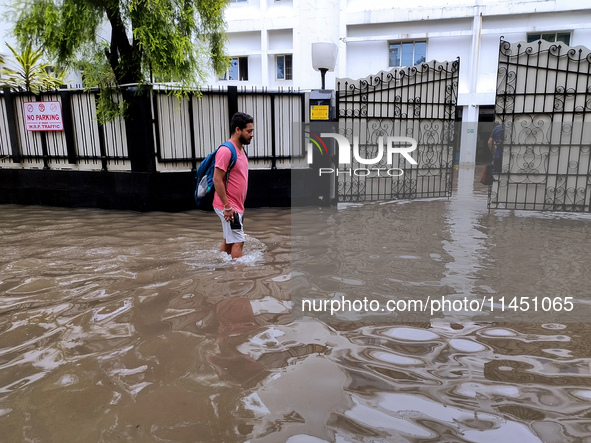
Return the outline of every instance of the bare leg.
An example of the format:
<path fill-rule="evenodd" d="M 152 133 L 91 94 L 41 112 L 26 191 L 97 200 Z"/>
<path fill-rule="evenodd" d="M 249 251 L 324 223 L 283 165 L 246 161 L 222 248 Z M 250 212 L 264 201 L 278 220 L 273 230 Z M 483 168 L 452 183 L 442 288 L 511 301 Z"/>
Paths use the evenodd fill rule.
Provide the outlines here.
<path fill-rule="evenodd" d="M 220 247 L 220 252 L 225 252 L 229 255 L 234 259 L 242 257 L 243 253 L 243 248 L 244 242 L 228 244 L 224 238 Z"/>
<path fill-rule="evenodd" d="M 241 243 L 234 243 L 229 245 L 227 245 L 231 247 L 231 255 L 233 259 L 236 259 L 242 257 L 243 253 L 243 248 L 244 242 L 239 242 Z"/>
<path fill-rule="evenodd" d="M 225 239 L 224 238 L 220 247 L 220 252 L 225 252 L 229 255 L 231 255 L 232 251 L 232 244 L 227 244 Z"/>

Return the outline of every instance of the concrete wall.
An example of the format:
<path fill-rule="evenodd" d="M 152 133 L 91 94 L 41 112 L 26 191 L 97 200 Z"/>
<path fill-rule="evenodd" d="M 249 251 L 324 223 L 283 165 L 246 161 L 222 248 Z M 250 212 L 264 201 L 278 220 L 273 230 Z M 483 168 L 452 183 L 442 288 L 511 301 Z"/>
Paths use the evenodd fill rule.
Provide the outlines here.
<path fill-rule="evenodd" d="M 73 171 L 55 170 L 0 169 L 0 204 L 14 204 L 130 210 L 139 211 L 177 211 L 194 210 L 196 206 L 194 201 L 195 179 L 195 172 L 153 173 Z M 292 203 L 291 195 L 292 177 L 291 170 L 250 170 L 249 175 L 249 189 L 245 207 L 289 207 Z M 302 176 L 298 181 L 302 183 L 309 183 L 309 171 L 295 171 L 295 178 Z M 303 199 L 305 203 L 312 200 L 307 194 Z"/>

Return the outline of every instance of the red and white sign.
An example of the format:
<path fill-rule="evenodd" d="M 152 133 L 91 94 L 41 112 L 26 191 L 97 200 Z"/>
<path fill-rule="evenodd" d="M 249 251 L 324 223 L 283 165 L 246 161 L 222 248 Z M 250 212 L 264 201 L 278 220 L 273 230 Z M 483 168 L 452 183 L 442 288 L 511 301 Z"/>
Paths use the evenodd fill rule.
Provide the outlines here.
<path fill-rule="evenodd" d="M 64 131 L 61 107 L 61 103 L 57 101 L 45 101 L 41 102 L 23 102 L 23 108 L 25 123 L 25 127 L 27 131 Z"/>

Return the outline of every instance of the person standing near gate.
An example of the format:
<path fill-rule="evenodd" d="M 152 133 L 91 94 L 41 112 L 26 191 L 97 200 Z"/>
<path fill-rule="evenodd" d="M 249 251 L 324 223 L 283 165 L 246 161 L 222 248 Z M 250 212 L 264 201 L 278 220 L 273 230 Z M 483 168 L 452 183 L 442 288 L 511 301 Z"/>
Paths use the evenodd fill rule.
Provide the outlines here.
<path fill-rule="evenodd" d="M 230 125 L 231 135 L 229 140 L 236 149 L 236 161 L 229 174 L 228 169 L 232 155 L 229 147 L 221 146 L 216 154 L 213 180 L 215 189 L 213 205 L 215 211 L 221 219 L 223 232 L 223 240 L 219 252 L 225 252 L 235 258 L 242 257 L 244 241 L 243 217 L 244 211 L 244 202 L 247 194 L 248 176 L 248 159 L 244 147 L 252 142 L 254 130 L 253 119 L 249 114 L 238 112 L 232 116 Z"/>
<path fill-rule="evenodd" d="M 492 161 L 493 168 L 495 173 L 501 173 L 503 150 L 504 136 L 505 128 L 503 124 L 497 122 L 492 132 L 488 141 L 488 146 L 493 156 Z"/>

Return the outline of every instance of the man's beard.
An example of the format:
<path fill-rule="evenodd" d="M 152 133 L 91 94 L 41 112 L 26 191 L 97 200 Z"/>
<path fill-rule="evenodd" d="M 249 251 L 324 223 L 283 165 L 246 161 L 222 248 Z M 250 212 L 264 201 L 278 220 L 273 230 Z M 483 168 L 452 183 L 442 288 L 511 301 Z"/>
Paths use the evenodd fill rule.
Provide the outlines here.
<path fill-rule="evenodd" d="M 248 137 L 248 138 L 241 135 L 239 138 L 240 143 L 243 145 L 249 145 L 251 140 L 252 139 Z"/>

